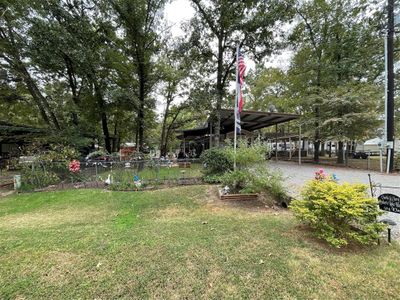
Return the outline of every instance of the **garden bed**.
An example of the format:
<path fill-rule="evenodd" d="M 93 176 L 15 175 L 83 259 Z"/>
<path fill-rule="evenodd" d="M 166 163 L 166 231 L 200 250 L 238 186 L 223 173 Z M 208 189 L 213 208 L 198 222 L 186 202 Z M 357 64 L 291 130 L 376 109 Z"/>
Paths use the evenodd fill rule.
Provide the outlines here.
<path fill-rule="evenodd" d="M 258 200 L 258 194 L 252 194 L 254 193 L 248 194 L 224 194 L 223 195 L 222 190 L 219 189 L 219 197 L 221 200 L 232 201 L 245 201 Z"/>
<path fill-rule="evenodd" d="M 202 184 L 202 178 L 182 178 L 174 180 L 169 179 L 156 181 L 149 181 L 147 185 L 140 188 L 141 189 L 127 188 L 120 188 L 116 187 L 112 189 L 110 185 L 106 185 L 103 181 L 77 182 L 75 183 L 67 182 L 46 186 L 48 187 L 34 189 L 33 191 L 37 192 L 46 191 L 51 191 L 71 189 L 86 189 L 84 188 L 95 189 L 97 188 L 102 189 L 107 188 L 111 190 L 118 191 L 124 191 L 128 192 L 148 190 L 155 190 L 167 187 L 177 186 L 181 186 L 194 185 Z"/>
<path fill-rule="evenodd" d="M 34 190 L 35 192 L 46 191 L 51 191 L 69 189 L 78 189 L 91 188 L 89 189 L 98 188 L 105 188 L 106 186 L 104 182 L 102 181 L 92 181 L 90 182 L 82 182 L 70 183 L 72 182 L 64 183 L 60 183 L 55 185 L 51 185 L 43 188 L 36 189 Z"/>

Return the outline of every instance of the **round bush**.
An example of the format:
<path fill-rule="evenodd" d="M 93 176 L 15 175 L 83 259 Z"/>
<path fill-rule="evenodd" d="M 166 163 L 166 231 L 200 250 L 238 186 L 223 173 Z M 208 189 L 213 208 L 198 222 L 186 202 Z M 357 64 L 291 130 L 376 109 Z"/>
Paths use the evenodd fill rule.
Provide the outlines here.
<path fill-rule="evenodd" d="M 229 155 L 224 149 L 216 148 L 212 148 L 203 152 L 200 158 L 204 166 L 205 166 L 204 171 L 206 175 L 219 175 L 223 174 L 228 171 L 233 169 L 233 161 Z"/>
<path fill-rule="evenodd" d="M 307 184 L 302 192 L 302 199 L 292 201 L 290 207 L 297 218 L 306 223 L 315 230 L 318 237 L 323 239 L 335 247 L 339 247 L 347 245 L 351 240 L 362 244 L 374 244 L 376 243 L 380 233 L 385 227 L 382 223 L 377 222 L 377 217 L 382 214 L 379 210 L 377 200 L 367 196 L 367 185 L 345 183 L 340 184 L 333 180 L 313 180 Z"/>

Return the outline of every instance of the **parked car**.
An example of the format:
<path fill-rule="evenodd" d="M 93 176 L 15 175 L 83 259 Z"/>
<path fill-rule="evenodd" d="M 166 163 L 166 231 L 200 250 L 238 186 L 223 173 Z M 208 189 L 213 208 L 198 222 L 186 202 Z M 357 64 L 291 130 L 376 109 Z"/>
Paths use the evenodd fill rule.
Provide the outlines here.
<path fill-rule="evenodd" d="M 96 151 L 89 154 L 85 157 L 85 161 L 88 162 L 102 162 L 109 161 L 111 156 L 101 151 Z"/>
<path fill-rule="evenodd" d="M 352 155 L 353 158 L 356 159 L 367 159 L 368 157 L 369 155 L 370 157 L 370 153 L 364 152 L 353 152 Z"/>

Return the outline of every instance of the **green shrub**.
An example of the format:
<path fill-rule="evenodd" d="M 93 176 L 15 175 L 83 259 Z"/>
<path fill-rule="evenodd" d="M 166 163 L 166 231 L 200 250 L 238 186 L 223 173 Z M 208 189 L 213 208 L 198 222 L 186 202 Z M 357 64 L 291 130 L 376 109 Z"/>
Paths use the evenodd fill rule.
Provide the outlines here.
<path fill-rule="evenodd" d="M 397 152 L 394 159 L 394 167 L 395 169 L 400 171 L 400 152 Z"/>
<path fill-rule="evenodd" d="M 236 154 L 235 153 L 233 145 L 229 142 L 226 148 L 225 146 L 225 151 L 232 161 L 236 155 L 236 162 L 237 168 L 241 169 L 245 169 L 266 161 L 266 157 L 268 150 L 267 145 L 258 140 L 253 141 L 250 145 L 246 140 L 239 140 L 237 145 Z"/>
<path fill-rule="evenodd" d="M 262 166 L 264 167 L 259 167 L 251 170 L 251 179 L 247 187 L 241 192 L 262 193 L 267 193 L 273 196 L 277 200 L 282 200 L 288 198 L 283 185 L 282 183 L 283 181 L 281 174 L 276 172 L 269 170 L 267 166 Z"/>
<path fill-rule="evenodd" d="M 225 149 L 219 148 L 212 148 L 203 152 L 200 157 L 203 164 L 205 166 L 204 171 L 205 175 L 221 175 L 226 172 L 233 169 L 233 161 Z"/>
<path fill-rule="evenodd" d="M 224 175 L 204 175 L 202 179 L 206 183 L 212 184 L 221 183 L 221 177 Z"/>
<path fill-rule="evenodd" d="M 55 172 L 48 170 L 44 167 L 40 165 L 37 165 L 33 167 L 31 165 L 27 165 L 22 168 L 21 177 L 22 184 L 27 187 L 34 189 L 38 188 L 42 188 L 59 183 L 60 179 L 58 175 Z"/>
<path fill-rule="evenodd" d="M 98 150 L 93 152 L 92 152 L 87 155 L 86 158 L 87 159 L 96 159 L 100 157 L 107 157 L 108 155 L 108 153 L 102 150 Z"/>
<path fill-rule="evenodd" d="M 344 246 L 353 241 L 363 244 L 375 244 L 378 238 L 380 233 L 385 227 L 382 223 L 377 223 L 377 218 L 381 213 L 378 208 L 378 204 L 376 199 L 368 197 L 367 190 L 367 186 L 359 184 L 340 184 L 333 180 L 313 180 L 307 184 L 302 192 L 302 200 L 293 200 L 290 207 L 297 218 L 311 226 L 315 231 L 318 237 L 324 239 L 330 244 L 336 247 Z"/>
<path fill-rule="evenodd" d="M 229 188 L 230 193 L 241 193 L 243 189 L 244 190 L 246 186 L 248 186 L 250 181 L 253 176 L 251 174 L 250 175 L 248 170 L 242 170 L 236 169 L 238 170 L 228 172 L 224 174 L 221 178 L 221 183 L 222 181 L 223 186 L 228 186 Z"/>
<path fill-rule="evenodd" d="M 287 198 L 286 193 L 282 184 L 282 178 L 279 173 L 272 172 L 265 166 L 261 166 L 251 169 L 244 169 L 233 171 L 226 173 L 221 177 L 221 181 L 224 186 L 228 186 L 232 193 L 266 193 L 271 195 L 277 200 L 281 200 Z"/>

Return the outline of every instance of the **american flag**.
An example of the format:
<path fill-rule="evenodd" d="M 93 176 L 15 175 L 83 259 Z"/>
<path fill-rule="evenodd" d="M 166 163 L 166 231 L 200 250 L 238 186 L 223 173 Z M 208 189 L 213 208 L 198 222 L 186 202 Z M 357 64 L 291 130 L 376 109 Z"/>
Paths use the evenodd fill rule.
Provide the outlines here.
<path fill-rule="evenodd" d="M 237 69 L 238 67 L 238 75 L 237 82 L 239 85 L 239 89 L 238 104 L 237 108 L 238 106 L 239 113 L 242 111 L 244 103 L 243 101 L 242 90 L 242 86 L 244 82 L 244 75 L 246 70 L 246 66 L 244 62 L 244 58 L 242 54 L 239 49 L 238 57 L 238 61 L 237 64 L 238 64 Z"/>
<path fill-rule="evenodd" d="M 236 89 L 235 110 L 235 131 L 236 135 L 241 133 L 241 129 L 240 114 L 242 111 L 244 103 L 243 99 L 242 90 L 242 86 L 244 82 L 244 76 L 246 68 L 246 66 L 244 62 L 244 58 L 238 47 L 237 50 L 237 70 Z"/>

